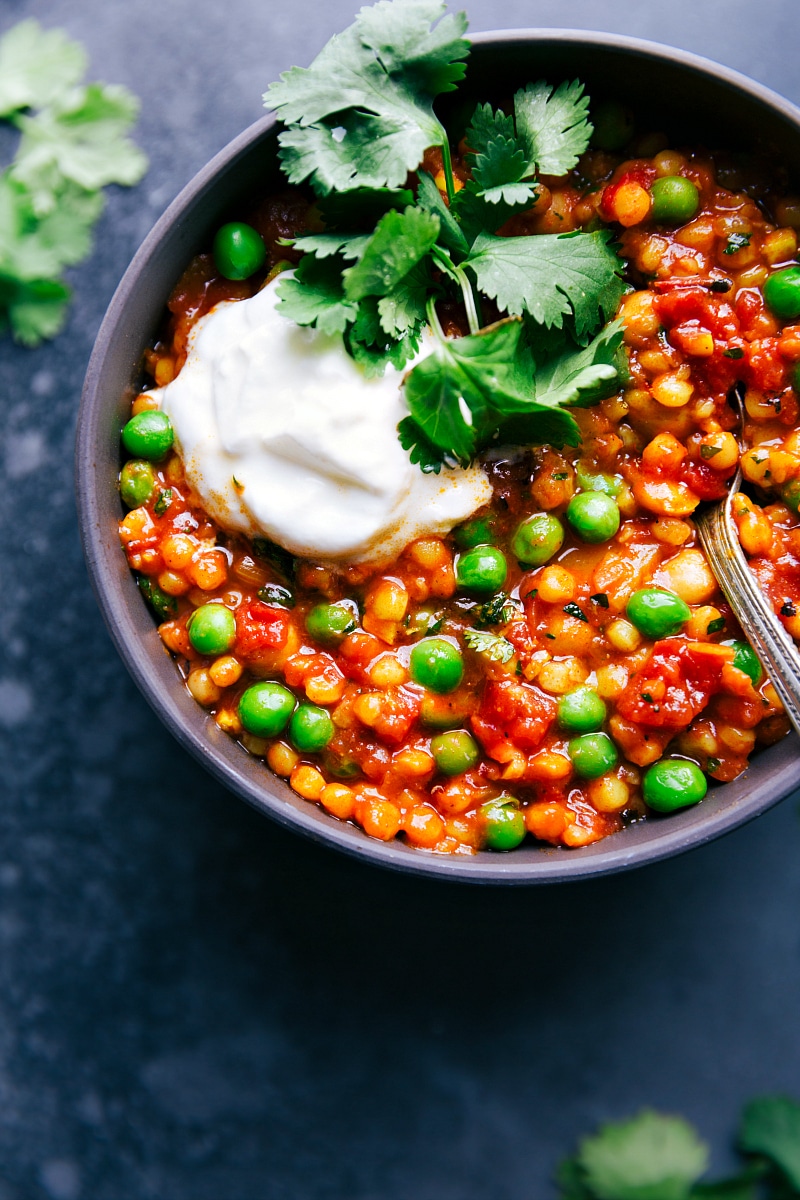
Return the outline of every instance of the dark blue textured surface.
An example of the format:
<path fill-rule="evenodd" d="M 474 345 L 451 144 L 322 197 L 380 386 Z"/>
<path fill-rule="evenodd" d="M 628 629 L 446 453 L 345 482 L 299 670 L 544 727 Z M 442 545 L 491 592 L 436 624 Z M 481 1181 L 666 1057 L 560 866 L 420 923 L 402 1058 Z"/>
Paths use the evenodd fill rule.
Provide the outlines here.
<path fill-rule="evenodd" d="M 153 162 L 139 189 L 111 194 L 93 258 L 73 274 L 77 297 L 67 330 L 55 343 L 35 352 L 0 346 L 3 484 L 0 494 L 0 575 L 5 616 L 0 667 L 0 731 L 5 784 L 0 812 L 0 1200 L 407 1200 L 526 1200 L 548 1195 L 553 1164 L 595 1122 L 649 1105 L 686 1112 L 712 1141 L 720 1165 L 740 1103 L 757 1090 L 800 1090 L 797 1007 L 800 990 L 800 822 L 795 798 L 716 846 L 624 878 L 545 891 L 482 890 L 394 877 L 319 849 L 270 825 L 220 789 L 162 730 L 128 679 L 101 625 L 82 566 L 72 501 L 71 444 L 82 375 L 101 316 L 125 265 L 155 218 L 197 167 L 260 112 L 260 92 L 282 68 L 305 61 L 352 16 L 352 0 L 201 3 L 197 0 L 4 0 L 0 26 L 31 14 L 87 43 L 94 77 L 129 84 L 143 99 L 139 138 Z M 558 24 L 623 31 L 679 45 L 737 67 L 800 102 L 795 4 L 786 0 L 678 0 L 669 5 L 583 0 L 568 3 L 472 0 L 473 29 Z"/>

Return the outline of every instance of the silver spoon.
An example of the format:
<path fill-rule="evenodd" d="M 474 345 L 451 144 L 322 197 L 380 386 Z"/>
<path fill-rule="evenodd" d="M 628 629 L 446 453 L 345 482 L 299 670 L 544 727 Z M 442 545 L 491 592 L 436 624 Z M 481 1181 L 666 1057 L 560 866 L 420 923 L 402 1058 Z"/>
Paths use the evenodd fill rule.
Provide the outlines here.
<path fill-rule="evenodd" d="M 795 729 L 800 733 L 800 654 L 779 620 L 749 567 L 741 547 L 731 509 L 733 496 L 739 489 L 742 472 L 738 469 L 725 500 L 709 506 L 694 516 L 699 537 L 713 572 L 744 633 L 759 657 Z"/>

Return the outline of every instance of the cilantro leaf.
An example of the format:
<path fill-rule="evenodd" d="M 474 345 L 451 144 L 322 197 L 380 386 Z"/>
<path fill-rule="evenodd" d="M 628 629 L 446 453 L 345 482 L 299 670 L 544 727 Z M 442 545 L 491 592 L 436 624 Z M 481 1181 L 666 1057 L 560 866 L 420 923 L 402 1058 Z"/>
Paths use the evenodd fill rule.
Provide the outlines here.
<path fill-rule="evenodd" d="M 578 425 L 568 412 L 536 402 L 529 358 L 520 346 L 522 324 L 510 318 L 473 335 L 449 341 L 441 338 L 433 352 L 410 371 L 404 385 L 410 414 L 425 440 L 415 439 L 419 454 L 432 459 L 431 445 L 439 448 L 439 461 L 468 464 L 480 450 L 494 443 L 512 442 L 518 444 L 551 441 L 555 444 L 579 444 Z M 406 441 L 410 440 L 413 432 L 410 424 L 404 424 Z"/>
<path fill-rule="evenodd" d="M 446 456 L 467 465 L 487 438 L 491 437 L 496 427 L 496 417 L 506 406 L 509 411 L 528 405 L 529 399 L 517 390 L 517 381 L 514 377 L 514 361 L 522 329 L 521 322 L 511 320 L 500 323 L 477 334 L 449 341 L 441 338 L 433 351 L 407 375 L 405 393 L 410 413 L 430 441 Z"/>
<path fill-rule="evenodd" d="M 556 1172 L 556 1179 L 559 1189 L 559 1200 L 596 1200 L 584 1182 L 584 1173 L 577 1159 L 571 1158 L 562 1161 L 559 1165 Z"/>
<path fill-rule="evenodd" d="M 399 372 L 416 354 L 419 346 L 418 331 L 416 327 L 394 337 L 388 335 L 382 326 L 378 300 L 374 297 L 367 297 L 358 304 L 356 319 L 345 335 L 345 344 L 352 357 L 362 368 L 368 379 L 383 375 L 387 366 L 391 365 Z"/>
<path fill-rule="evenodd" d="M 706 1170 L 709 1151 L 690 1125 L 682 1119 L 645 1110 L 631 1119 L 602 1127 L 598 1133 L 582 1141 L 577 1157 L 588 1192 L 599 1200 L 686 1200 L 691 1187 Z"/>
<path fill-rule="evenodd" d="M 147 157 L 126 136 L 138 113 L 138 100 L 124 87 L 93 84 L 69 93 L 33 116 L 23 115 L 16 118 L 22 137 L 13 168 L 14 177 L 29 189 L 35 209 L 42 214 L 55 207 L 62 182 L 68 180 L 89 191 L 94 191 L 113 183 L 131 186 L 141 179 L 147 167 Z"/>
<path fill-rule="evenodd" d="M 560 353 L 538 364 L 535 376 L 537 402 L 555 406 L 567 405 L 581 407 L 591 406 L 613 394 L 619 388 L 619 374 L 615 360 L 623 337 L 623 327 L 619 321 L 609 323 L 585 348 L 570 348 L 566 344 Z"/>
<path fill-rule="evenodd" d="M 545 82 L 531 84 L 515 93 L 514 101 L 517 135 L 526 145 L 530 162 L 535 163 L 540 174 L 563 175 L 574 167 L 589 143 L 593 128 L 588 120 L 589 101 L 580 82 L 560 84 L 555 90 Z"/>
<path fill-rule="evenodd" d="M 289 244 L 302 253 L 315 255 L 317 259 L 323 259 L 339 254 L 345 259 L 356 260 L 360 258 L 370 240 L 370 234 L 334 233 L 316 233 L 285 240 L 282 244 Z"/>
<path fill-rule="evenodd" d="M 534 166 L 526 152 L 526 147 L 516 136 L 513 119 L 500 110 L 494 111 L 490 104 L 478 104 L 466 134 L 466 140 L 471 149 L 468 159 L 472 167 L 472 175 L 477 188 L 477 194 L 492 205 L 502 201 L 511 205 L 530 205 L 535 193 L 533 181 L 524 182 L 525 177 L 531 174 Z"/>
<path fill-rule="evenodd" d="M 599 317 L 606 319 L 613 315 L 625 289 L 620 273 L 623 265 L 609 244 L 610 234 L 605 231 L 505 238 L 483 233 L 475 239 L 467 264 L 474 273 L 481 291 L 496 301 L 500 309 L 516 315 L 527 311 L 540 325 L 562 327 L 565 317 L 573 318 L 578 339 L 582 340 L 597 326 Z"/>
<path fill-rule="evenodd" d="M 13 26 L 0 40 L 0 115 L 9 116 L 19 110 L 32 107 L 44 107 L 57 99 L 60 94 L 78 84 L 85 72 L 87 61 L 84 48 L 60 30 L 44 31 L 36 20 L 30 19 Z"/>
<path fill-rule="evenodd" d="M 403 209 L 414 203 L 414 194 L 410 189 L 360 188 L 341 194 L 333 193 L 319 200 L 317 206 L 326 228 L 367 229 L 371 232 L 380 217 L 392 209 Z"/>
<path fill-rule="evenodd" d="M 464 14 L 444 16 L 445 6 L 438 0 L 382 0 L 361 10 L 353 24 L 330 40 L 309 68 L 292 68 L 266 91 L 264 101 L 288 127 L 279 137 L 284 171 L 292 184 L 308 179 L 320 194 L 357 187 L 400 187 L 430 146 L 443 144 L 447 134 L 432 109 L 435 96 L 450 90 L 463 78 L 469 44 L 462 36 L 467 26 Z"/>
<path fill-rule="evenodd" d="M 430 440 L 425 434 L 421 426 L 414 418 L 409 416 L 400 421 L 398 428 L 398 435 L 401 446 L 409 452 L 410 461 L 414 464 L 419 466 L 424 473 L 439 473 L 442 467 L 447 461 L 447 456 L 443 454 L 442 449 Z"/>
<path fill-rule="evenodd" d="M 529 207 L 530 201 L 526 200 L 512 204 L 502 198 L 492 203 L 480 194 L 480 189 L 474 180 L 468 180 L 464 187 L 455 196 L 451 209 L 457 217 L 463 234 L 470 246 L 484 233 L 494 233 L 504 225 L 509 218 Z"/>
<path fill-rule="evenodd" d="M 426 306 L 431 287 L 430 271 L 424 261 L 413 267 L 390 292 L 378 300 L 377 308 L 381 327 L 386 334 L 392 337 L 400 337 L 420 329 L 426 318 Z"/>
<path fill-rule="evenodd" d="M 279 300 L 277 311 L 287 319 L 301 326 L 313 326 L 327 334 L 342 333 L 358 314 L 358 305 L 345 296 L 342 280 L 342 262 L 336 257 L 321 259 L 306 254 L 292 275 L 287 274 L 278 285 L 277 292 Z"/>
<path fill-rule="evenodd" d="M 468 647 L 476 652 L 481 654 L 491 661 L 502 663 L 507 663 L 514 655 L 514 647 L 509 641 L 501 636 L 474 629 L 464 629 L 464 640 Z"/>
<path fill-rule="evenodd" d="M 421 170 L 418 177 L 419 181 L 417 200 L 420 207 L 439 217 L 440 224 L 439 243 L 460 256 L 466 255 L 469 250 L 469 244 L 458 222 L 454 217 L 430 174 Z"/>
<path fill-rule="evenodd" d="M 358 263 L 344 272 L 345 295 L 351 300 L 359 300 L 370 295 L 385 296 L 392 292 L 409 272 L 430 252 L 438 236 L 440 225 L 438 217 L 420 208 L 409 207 L 402 213 L 391 211 L 381 218 Z"/>
<path fill-rule="evenodd" d="M 27 282 L 8 278 L 0 274 L 0 312 L 4 313 L 15 340 L 31 349 L 44 340 L 52 338 L 62 329 L 65 320 L 67 307 L 71 294 L 69 288 L 57 280 L 35 280 Z"/>
<path fill-rule="evenodd" d="M 800 1104 L 790 1098 L 782 1096 L 765 1096 L 753 1100 L 744 1110 L 739 1138 L 739 1146 L 745 1153 L 758 1155 L 768 1159 L 781 1171 L 795 1191 L 800 1192 Z"/>

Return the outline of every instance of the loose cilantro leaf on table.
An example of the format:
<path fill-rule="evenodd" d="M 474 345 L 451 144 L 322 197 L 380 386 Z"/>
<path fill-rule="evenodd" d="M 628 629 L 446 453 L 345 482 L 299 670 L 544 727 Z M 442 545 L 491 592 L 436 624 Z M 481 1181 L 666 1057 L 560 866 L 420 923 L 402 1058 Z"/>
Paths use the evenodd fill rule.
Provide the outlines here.
<path fill-rule="evenodd" d="M 738 1146 L 746 1153 L 760 1156 L 769 1160 L 781 1172 L 795 1192 L 800 1194 L 800 1104 L 790 1098 L 781 1096 L 755 1098 L 744 1110 Z"/>
<path fill-rule="evenodd" d="M 87 61 L 83 48 L 60 31 L 44 31 L 31 19 L 12 28 L 0 40 L 0 113 L 22 133 L 14 158 L 0 173 L 0 326 L 21 343 L 32 347 L 60 332 L 71 293 L 61 277 L 64 269 L 82 260 L 90 252 L 92 230 L 104 207 L 102 188 L 111 183 L 130 185 L 139 181 L 147 166 L 144 155 L 126 136 L 138 112 L 138 102 L 126 89 L 98 84 L 80 85 Z"/>
<path fill-rule="evenodd" d="M 800 1104 L 786 1096 L 768 1096 L 755 1099 L 744 1110 L 737 1146 L 742 1154 L 751 1156 L 745 1167 L 732 1177 L 706 1182 L 699 1181 L 707 1166 L 708 1150 L 690 1125 L 680 1118 L 645 1110 L 627 1121 L 609 1124 L 581 1142 L 577 1153 L 559 1166 L 556 1177 L 560 1200 L 789 1200 L 800 1195 Z"/>
<path fill-rule="evenodd" d="M 279 138 L 284 171 L 292 184 L 309 180 L 320 194 L 356 187 L 400 187 L 419 164 L 427 147 L 446 143 L 447 134 L 432 109 L 437 95 L 453 90 L 464 75 L 469 44 L 463 37 L 467 24 L 464 14 L 444 16 L 445 6 L 437 0 L 382 0 L 377 4 L 361 10 L 353 25 L 331 39 L 309 68 L 292 68 L 265 92 L 264 102 L 288 126 Z"/>
<path fill-rule="evenodd" d="M 7 117 L 21 110 L 46 106 L 80 82 L 87 67 L 86 55 L 82 47 L 68 38 L 62 30 L 44 31 L 34 19 L 21 22 L 6 33 L 0 42 L 0 115 Z"/>
<path fill-rule="evenodd" d="M 690 1189 L 705 1171 L 708 1160 L 708 1149 L 689 1124 L 682 1119 L 645 1110 L 630 1120 L 606 1125 L 594 1135 L 583 1140 L 575 1160 L 579 1175 L 589 1195 L 600 1200 L 686 1200 Z"/>

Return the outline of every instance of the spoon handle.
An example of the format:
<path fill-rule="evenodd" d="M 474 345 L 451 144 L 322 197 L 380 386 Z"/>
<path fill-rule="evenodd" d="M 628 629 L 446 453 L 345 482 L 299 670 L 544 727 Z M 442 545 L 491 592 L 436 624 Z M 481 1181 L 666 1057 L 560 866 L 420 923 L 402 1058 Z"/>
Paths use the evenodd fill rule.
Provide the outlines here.
<path fill-rule="evenodd" d="M 713 572 L 743 631 L 758 655 L 795 729 L 800 733 L 800 654 L 775 614 L 768 599 L 761 590 L 741 548 L 730 509 L 731 498 L 737 489 L 738 475 L 726 501 L 710 507 L 695 517 L 697 531 Z"/>

